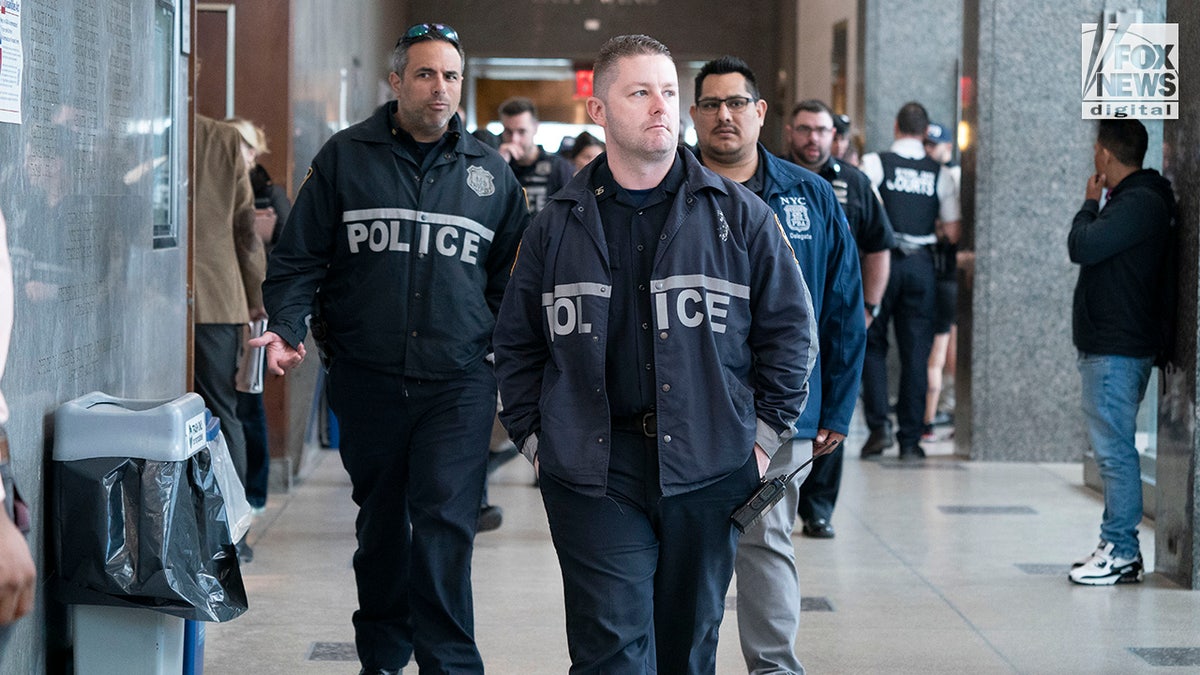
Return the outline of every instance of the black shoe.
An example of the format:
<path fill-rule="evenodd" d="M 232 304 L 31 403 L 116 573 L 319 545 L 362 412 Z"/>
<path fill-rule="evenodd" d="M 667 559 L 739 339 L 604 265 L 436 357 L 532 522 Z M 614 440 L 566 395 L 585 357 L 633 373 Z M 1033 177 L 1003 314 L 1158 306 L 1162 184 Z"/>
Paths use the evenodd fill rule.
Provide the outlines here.
<path fill-rule="evenodd" d="M 830 522 L 822 517 L 809 522 L 805 522 L 802 529 L 802 534 L 807 537 L 821 539 L 831 539 L 835 537 L 835 531 Z"/>
<path fill-rule="evenodd" d="M 890 426 L 885 426 L 878 429 L 872 430 L 866 442 L 862 447 L 861 452 L 861 457 L 866 459 L 874 458 L 882 454 L 884 450 L 893 446 L 894 442 L 892 438 Z"/>
<path fill-rule="evenodd" d="M 912 460 L 923 460 L 926 456 L 924 449 L 918 444 L 900 446 L 899 459 L 903 461 Z"/>
<path fill-rule="evenodd" d="M 361 668 L 359 675 L 400 675 L 402 671 L 401 669 L 375 669 Z"/>
<path fill-rule="evenodd" d="M 477 532 L 485 532 L 495 530 L 501 526 L 503 518 L 502 510 L 500 507 L 492 505 L 481 506 L 477 521 Z"/>

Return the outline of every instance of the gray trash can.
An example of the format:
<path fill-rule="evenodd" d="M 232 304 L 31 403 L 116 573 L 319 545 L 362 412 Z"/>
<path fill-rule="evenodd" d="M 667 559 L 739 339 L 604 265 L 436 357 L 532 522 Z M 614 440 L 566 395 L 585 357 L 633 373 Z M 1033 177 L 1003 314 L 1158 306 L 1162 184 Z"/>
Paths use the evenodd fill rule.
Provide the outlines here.
<path fill-rule="evenodd" d="M 245 593 L 227 523 L 209 449 L 209 415 L 200 396 L 192 392 L 171 400 L 122 399 L 94 392 L 63 404 L 55 413 L 53 510 L 56 594 L 72 608 L 75 672 L 81 675 L 176 674 L 197 671 L 196 664 L 185 664 L 185 620 L 228 620 L 245 611 Z"/>

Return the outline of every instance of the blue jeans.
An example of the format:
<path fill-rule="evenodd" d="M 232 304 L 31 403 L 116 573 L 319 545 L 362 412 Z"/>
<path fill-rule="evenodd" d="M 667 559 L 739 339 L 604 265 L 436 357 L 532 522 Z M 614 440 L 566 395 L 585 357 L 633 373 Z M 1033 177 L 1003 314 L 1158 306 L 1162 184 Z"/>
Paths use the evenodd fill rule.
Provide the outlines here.
<path fill-rule="evenodd" d="M 1152 357 L 1138 358 L 1114 355 L 1099 355 L 1080 352 L 1077 361 L 1082 380 L 1082 405 L 1090 440 L 1104 485 L 1105 506 L 1100 537 L 1114 546 L 1113 555 L 1120 558 L 1135 558 L 1139 551 L 1137 528 L 1143 516 L 1143 499 L 1139 456 L 1135 444 L 1136 415 L 1146 390 L 1153 363 Z"/>

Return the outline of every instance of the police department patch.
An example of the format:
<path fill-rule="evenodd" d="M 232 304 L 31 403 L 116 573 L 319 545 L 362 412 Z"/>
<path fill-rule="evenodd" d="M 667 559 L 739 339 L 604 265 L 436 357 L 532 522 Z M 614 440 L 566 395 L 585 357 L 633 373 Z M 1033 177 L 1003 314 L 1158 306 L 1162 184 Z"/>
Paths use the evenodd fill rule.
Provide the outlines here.
<path fill-rule="evenodd" d="M 473 165 L 467 168 L 467 186 L 475 192 L 479 197 L 486 197 L 495 193 L 494 176 L 488 171 L 481 166 Z"/>
<path fill-rule="evenodd" d="M 784 207 L 787 228 L 797 234 L 806 232 L 810 229 L 811 225 L 806 205 L 802 204 L 786 204 Z"/>

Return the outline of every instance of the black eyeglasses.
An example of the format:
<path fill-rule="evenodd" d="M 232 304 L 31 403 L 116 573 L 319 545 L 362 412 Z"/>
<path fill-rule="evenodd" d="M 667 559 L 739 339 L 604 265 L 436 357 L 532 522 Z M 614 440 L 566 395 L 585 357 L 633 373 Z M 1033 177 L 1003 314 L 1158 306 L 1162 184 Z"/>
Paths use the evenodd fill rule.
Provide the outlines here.
<path fill-rule="evenodd" d="M 717 113 L 723 103 L 728 108 L 731 113 L 739 113 L 745 111 L 756 99 L 740 96 L 735 96 L 721 99 L 717 98 L 708 98 L 697 101 L 696 106 L 697 110 L 703 114 L 709 115 Z"/>
<path fill-rule="evenodd" d="M 424 39 L 438 39 L 439 37 L 448 41 L 456 47 L 460 46 L 458 33 L 451 27 L 445 24 L 437 23 L 424 23 L 411 26 L 400 39 L 396 45 L 409 44 Z"/>

